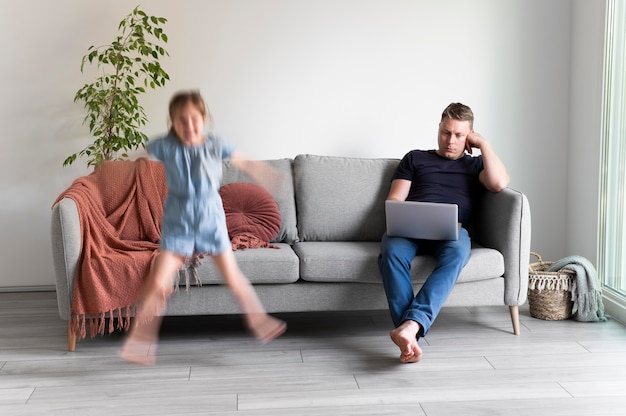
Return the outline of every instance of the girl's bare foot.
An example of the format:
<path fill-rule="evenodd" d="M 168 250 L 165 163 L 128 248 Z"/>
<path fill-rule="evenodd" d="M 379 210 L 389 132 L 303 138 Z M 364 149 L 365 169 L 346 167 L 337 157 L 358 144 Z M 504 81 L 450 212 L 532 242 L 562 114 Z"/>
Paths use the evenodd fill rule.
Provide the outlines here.
<path fill-rule="evenodd" d="M 133 321 L 131 329 L 118 354 L 123 359 L 132 363 L 144 365 L 153 365 L 156 360 L 156 353 L 162 316 L 158 316 L 148 322 L 143 323 L 136 318 Z"/>
<path fill-rule="evenodd" d="M 250 330 L 256 338 L 264 344 L 268 343 L 283 334 L 286 330 L 286 323 L 267 314 L 261 313 L 257 313 L 248 315 L 248 325 Z"/>
<path fill-rule="evenodd" d="M 156 358 L 156 339 L 142 338 L 140 335 L 132 334 L 128 336 L 118 354 L 123 360 L 133 363 L 148 366 L 154 365 Z"/>
<path fill-rule="evenodd" d="M 392 340 L 399 348 L 401 353 L 400 356 L 400 361 L 404 363 L 415 363 L 420 361 L 422 357 L 422 351 L 417 342 L 417 337 L 420 327 L 416 321 L 407 320 L 398 327 L 390 332 L 390 336 Z"/>

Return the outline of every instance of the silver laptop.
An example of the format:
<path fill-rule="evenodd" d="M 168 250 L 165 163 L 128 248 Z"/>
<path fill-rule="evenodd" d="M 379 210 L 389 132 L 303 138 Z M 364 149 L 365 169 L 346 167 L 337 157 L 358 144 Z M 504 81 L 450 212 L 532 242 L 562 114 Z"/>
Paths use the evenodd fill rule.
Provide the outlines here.
<path fill-rule="evenodd" d="M 434 240 L 458 240 L 460 227 L 458 219 L 458 206 L 455 204 L 436 203 L 426 202 L 385 200 L 385 205 L 387 236 Z"/>

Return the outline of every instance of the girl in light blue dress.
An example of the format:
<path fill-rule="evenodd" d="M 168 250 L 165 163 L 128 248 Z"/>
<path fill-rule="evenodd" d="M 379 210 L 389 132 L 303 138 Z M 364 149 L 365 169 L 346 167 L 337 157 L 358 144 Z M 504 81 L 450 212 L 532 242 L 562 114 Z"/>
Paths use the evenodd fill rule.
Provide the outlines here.
<path fill-rule="evenodd" d="M 184 260 L 195 254 L 209 254 L 216 264 L 241 307 L 248 327 L 255 337 L 265 343 L 281 335 L 286 329 L 285 323 L 267 314 L 248 280 L 239 269 L 233 253 L 226 225 L 224 209 L 218 192 L 222 174 L 222 159 L 229 159 L 233 164 L 261 182 L 277 176 L 272 169 L 263 163 L 245 160 L 232 146 L 212 134 L 203 134 L 207 118 L 207 107 L 198 91 L 176 93 L 170 102 L 169 111 L 171 126 L 170 132 L 165 137 L 150 141 L 147 146 L 148 152 L 164 164 L 168 192 L 164 207 L 161 234 L 160 249 L 147 279 L 140 293 L 138 317 L 134 321 L 120 354 L 123 359 L 140 364 L 153 364 L 156 358 L 153 344 L 157 342 L 165 300 L 171 294 L 174 276 L 183 264 Z"/>

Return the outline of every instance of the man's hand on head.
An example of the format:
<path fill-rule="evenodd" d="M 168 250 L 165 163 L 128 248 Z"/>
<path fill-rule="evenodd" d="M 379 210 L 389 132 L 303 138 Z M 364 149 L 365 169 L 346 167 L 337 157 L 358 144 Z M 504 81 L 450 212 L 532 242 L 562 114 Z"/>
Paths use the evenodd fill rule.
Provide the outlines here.
<path fill-rule="evenodd" d="M 480 134 L 472 130 L 467 136 L 466 139 L 465 148 L 470 155 L 473 154 L 473 148 L 477 148 L 480 149 L 482 144 L 485 140 Z"/>

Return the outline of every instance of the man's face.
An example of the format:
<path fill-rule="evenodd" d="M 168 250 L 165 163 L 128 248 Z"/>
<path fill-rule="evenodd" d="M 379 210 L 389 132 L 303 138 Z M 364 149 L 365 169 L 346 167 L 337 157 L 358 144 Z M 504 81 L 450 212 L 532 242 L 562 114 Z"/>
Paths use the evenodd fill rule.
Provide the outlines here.
<path fill-rule="evenodd" d="M 470 122 L 468 121 L 463 121 L 447 118 L 446 118 L 439 124 L 438 139 L 438 147 L 437 154 L 448 159 L 454 160 L 463 156 L 466 148 L 466 138 L 471 131 Z"/>

